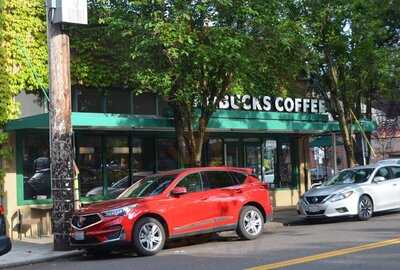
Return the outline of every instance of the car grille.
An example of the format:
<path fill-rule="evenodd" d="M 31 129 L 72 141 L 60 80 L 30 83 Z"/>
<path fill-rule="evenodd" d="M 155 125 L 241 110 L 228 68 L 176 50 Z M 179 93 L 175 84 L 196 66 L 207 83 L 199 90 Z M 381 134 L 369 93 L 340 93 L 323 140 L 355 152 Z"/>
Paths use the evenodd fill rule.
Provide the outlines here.
<path fill-rule="evenodd" d="M 77 228 L 82 229 L 99 222 L 101 219 L 100 215 L 96 214 L 93 214 L 89 215 L 76 215 L 72 217 L 72 225 Z"/>
<path fill-rule="evenodd" d="M 310 197 L 306 197 L 306 201 L 310 204 L 315 204 L 322 203 L 327 196 L 308 196 Z"/>

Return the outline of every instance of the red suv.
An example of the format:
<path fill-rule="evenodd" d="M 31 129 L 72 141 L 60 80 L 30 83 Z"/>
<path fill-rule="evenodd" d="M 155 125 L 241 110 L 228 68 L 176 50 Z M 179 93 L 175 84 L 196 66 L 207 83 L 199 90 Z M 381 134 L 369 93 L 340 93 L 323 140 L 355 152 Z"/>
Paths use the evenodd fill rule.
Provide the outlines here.
<path fill-rule="evenodd" d="M 149 176 L 140 180 L 123 192 L 117 199 L 91 205 L 75 213 L 72 219 L 72 228 L 70 240 L 72 246 L 85 249 L 90 253 L 106 252 L 116 245 L 132 247 L 138 254 L 143 256 L 154 255 L 162 249 L 166 240 L 176 238 L 207 233 L 235 230 L 242 239 L 254 239 L 262 233 L 264 223 L 268 221 L 272 214 L 272 210 L 267 187 L 260 182 L 256 177 L 251 175 L 251 169 L 223 167 L 209 167 L 207 168 L 191 168 L 165 172 Z"/>

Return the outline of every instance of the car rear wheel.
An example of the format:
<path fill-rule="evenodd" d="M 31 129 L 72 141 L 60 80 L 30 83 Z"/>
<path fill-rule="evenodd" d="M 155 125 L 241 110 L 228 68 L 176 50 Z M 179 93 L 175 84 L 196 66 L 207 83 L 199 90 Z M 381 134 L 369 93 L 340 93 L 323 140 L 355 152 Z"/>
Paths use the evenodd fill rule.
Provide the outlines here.
<path fill-rule="evenodd" d="M 259 209 L 253 206 L 247 206 L 241 209 L 237 230 L 237 234 L 243 239 L 247 240 L 251 240 L 256 238 L 262 233 L 263 229 L 264 219 L 263 221 L 263 216 L 259 210 Z"/>
<path fill-rule="evenodd" d="M 373 214 L 373 203 L 369 196 L 364 195 L 360 197 L 358 205 L 358 219 L 361 221 L 365 221 L 371 218 Z"/>
<path fill-rule="evenodd" d="M 136 251 L 138 255 L 143 256 L 150 256 L 154 255 L 160 251 L 164 246 L 166 238 L 165 231 L 163 226 L 157 219 L 150 217 L 144 217 L 137 222 L 134 228 L 133 237 L 133 244 Z"/>

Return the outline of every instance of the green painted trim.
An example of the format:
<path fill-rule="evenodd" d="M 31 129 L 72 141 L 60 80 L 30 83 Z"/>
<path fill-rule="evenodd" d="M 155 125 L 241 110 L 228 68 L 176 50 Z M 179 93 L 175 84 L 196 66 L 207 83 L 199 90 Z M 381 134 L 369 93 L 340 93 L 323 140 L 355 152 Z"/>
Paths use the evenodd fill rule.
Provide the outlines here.
<path fill-rule="evenodd" d="M 307 132 L 336 132 L 340 130 L 337 122 L 333 121 L 327 121 L 327 115 L 291 113 L 235 111 L 220 111 L 216 112 L 210 120 L 208 128 L 213 129 L 245 131 L 253 130 L 253 131 L 302 133 Z M 72 112 L 72 124 L 75 129 L 125 129 L 129 130 L 142 129 L 169 129 L 173 130 L 174 126 L 171 118 L 160 117 L 156 116 L 146 116 L 119 114 L 94 113 Z M 8 131 L 24 129 L 42 128 L 44 129 L 48 128 L 48 113 L 14 120 L 7 124 L 6 129 Z M 369 121 L 362 121 L 362 125 L 366 131 L 372 131 L 376 129 L 376 123 Z M 355 125 L 354 130 L 359 130 Z"/>

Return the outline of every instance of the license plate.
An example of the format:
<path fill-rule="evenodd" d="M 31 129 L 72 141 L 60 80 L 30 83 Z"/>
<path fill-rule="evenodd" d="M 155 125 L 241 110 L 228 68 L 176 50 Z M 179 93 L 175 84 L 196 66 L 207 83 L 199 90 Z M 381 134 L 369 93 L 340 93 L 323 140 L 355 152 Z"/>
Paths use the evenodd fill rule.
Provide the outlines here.
<path fill-rule="evenodd" d="M 308 207 L 308 211 L 311 212 L 317 212 L 321 210 L 322 209 L 318 206 L 316 206 L 312 205 Z"/>
<path fill-rule="evenodd" d="M 73 237 L 75 240 L 80 241 L 84 240 L 85 236 L 84 237 L 84 232 L 82 231 L 77 231 L 73 233 Z"/>

